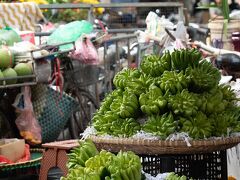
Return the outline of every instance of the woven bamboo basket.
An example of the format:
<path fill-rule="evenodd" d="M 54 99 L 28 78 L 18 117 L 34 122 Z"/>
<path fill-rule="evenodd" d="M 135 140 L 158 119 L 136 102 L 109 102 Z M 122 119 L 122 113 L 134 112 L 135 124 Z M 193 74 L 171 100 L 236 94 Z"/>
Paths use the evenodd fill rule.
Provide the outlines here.
<path fill-rule="evenodd" d="M 220 139 L 202 140 L 193 140 L 188 142 L 192 145 L 188 147 L 185 141 L 170 141 L 156 140 L 125 138 L 106 138 L 95 136 L 88 137 L 95 143 L 98 149 L 104 149 L 113 152 L 119 152 L 120 150 L 127 151 L 132 151 L 138 154 L 154 155 L 157 154 L 190 154 L 209 153 L 217 151 L 225 150 L 232 147 L 236 146 L 240 141 L 240 137 L 229 137 Z"/>

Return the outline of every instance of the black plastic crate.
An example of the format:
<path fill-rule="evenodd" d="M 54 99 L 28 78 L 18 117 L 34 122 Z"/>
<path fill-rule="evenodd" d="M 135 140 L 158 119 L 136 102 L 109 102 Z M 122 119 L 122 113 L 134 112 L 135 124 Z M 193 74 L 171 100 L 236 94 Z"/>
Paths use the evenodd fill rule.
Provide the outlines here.
<path fill-rule="evenodd" d="M 184 175 L 190 178 L 201 180 L 215 180 L 219 179 L 223 180 L 227 179 L 227 164 L 226 151 L 218 151 L 213 153 L 201 154 L 190 154 L 168 155 L 138 155 L 141 157 L 143 169 L 145 172 L 155 176 L 160 173 L 169 172 L 174 172 L 180 175 Z"/>

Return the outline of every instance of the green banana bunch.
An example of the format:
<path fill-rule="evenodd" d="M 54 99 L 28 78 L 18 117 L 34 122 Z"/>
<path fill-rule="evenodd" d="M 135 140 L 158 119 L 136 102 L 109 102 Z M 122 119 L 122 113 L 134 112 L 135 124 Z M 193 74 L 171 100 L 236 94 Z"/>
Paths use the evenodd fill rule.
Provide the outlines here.
<path fill-rule="evenodd" d="M 143 130 L 146 132 L 148 132 L 158 136 L 162 138 L 163 139 L 165 139 L 176 130 L 177 126 L 177 122 L 175 121 L 174 120 L 172 113 L 166 113 L 162 115 L 153 115 L 149 117 L 147 121 L 143 126 Z"/>
<path fill-rule="evenodd" d="M 141 180 L 141 162 L 139 157 L 132 152 L 128 151 L 129 152 L 123 152 L 121 151 L 116 155 L 113 154 L 104 150 L 102 150 L 99 154 L 93 157 L 92 157 L 86 161 L 86 167 L 79 167 L 75 169 L 70 169 L 67 175 L 67 177 L 62 177 L 61 180 L 103 180 L 101 179 L 108 180 Z"/>
<path fill-rule="evenodd" d="M 157 114 L 160 112 L 162 112 L 165 110 L 167 103 L 167 102 L 163 96 L 163 94 L 160 88 L 154 85 L 152 85 L 149 87 L 149 91 L 140 95 L 139 100 L 139 101 L 141 108 L 142 112 L 143 112 L 148 115 Z"/>
<path fill-rule="evenodd" d="M 238 121 L 236 126 L 232 129 L 232 132 L 238 132 L 239 134 L 240 130 L 240 121 Z"/>
<path fill-rule="evenodd" d="M 213 127 L 213 131 L 212 135 L 215 136 L 219 137 L 224 136 L 226 136 L 228 133 L 229 126 L 230 126 L 229 122 L 229 118 L 226 113 L 222 113 L 220 114 L 212 114 L 209 118 L 211 122 Z"/>
<path fill-rule="evenodd" d="M 164 71 L 168 71 L 171 70 L 171 56 L 169 52 L 167 52 L 161 57 L 157 55 L 151 55 L 145 56 L 140 65 L 141 70 L 146 74 L 152 76 L 152 77 L 156 77 L 161 76 Z"/>
<path fill-rule="evenodd" d="M 135 134 L 141 129 L 140 125 L 136 120 L 132 118 L 128 118 L 124 119 L 120 118 L 117 114 L 110 111 L 105 114 L 106 115 L 99 115 L 94 117 L 99 119 L 95 119 L 93 125 L 96 130 L 97 130 L 98 134 L 106 134 L 115 136 L 119 137 L 117 136 L 129 137 Z"/>
<path fill-rule="evenodd" d="M 223 99 L 223 94 L 220 88 L 217 85 L 217 87 L 213 89 L 208 92 L 203 93 L 202 96 L 202 103 L 201 110 L 207 114 L 218 113 L 220 113 L 225 110 L 225 109 L 229 104 L 229 102 L 227 100 Z"/>
<path fill-rule="evenodd" d="M 112 122 L 111 131 L 111 135 L 119 137 L 130 137 L 137 133 L 138 130 L 139 132 L 141 128 L 140 125 L 135 119 L 131 118 L 127 118 L 125 119 L 119 119 L 115 121 Z"/>
<path fill-rule="evenodd" d="M 235 107 L 233 106 L 220 113 L 215 113 L 210 115 L 209 118 L 212 123 L 214 129 L 213 130 L 213 135 L 216 136 L 224 136 L 228 135 L 228 132 L 234 131 L 234 130 L 237 126 L 239 122 L 240 115 L 240 111 L 239 107 Z"/>
<path fill-rule="evenodd" d="M 166 180 L 187 180 L 187 177 L 183 175 L 181 176 L 178 175 L 173 172 L 172 172 L 167 175 Z"/>
<path fill-rule="evenodd" d="M 191 91 L 200 93 L 206 91 L 208 91 L 218 85 L 219 82 L 221 78 L 221 75 L 218 69 L 214 67 L 213 66 L 211 63 L 205 60 L 201 62 L 200 62 L 198 67 L 192 68 L 191 67 L 186 69 L 186 73 L 190 78 L 190 83 L 189 87 Z"/>
<path fill-rule="evenodd" d="M 188 87 L 188 81 L 189 81 L 187 77 L 183 74 L 183 71 L 182 71 L 179 73 L 178 73 L 175 71 L 165 71 L 162 76 L 161 78 L 161 82 L 160 87 L 163 91 L 167 92 L 168 91 L 173 94 L 177 94 L 175 93 L 180 92 L 184 89 Z"/>
<path fill-rule="evenodd" d="M 118 113 L 120 111 L 120 107 L 123 101 L 123 95 L 121 96 L 119 96 L 114 99 L 113 100 L 110 106 L 110 111 L 116 113 Z"/>
<path fill-rule="evenodd" d="M 107 167 L 111 164 L 113 160 L 115 155 L 110 152 L 109 152 L 105 150 L 101 150 L 101 152 L 97 155 L 88 159 L 85 163 L 85 172 L 88 173 L 93 172 L 97 174 L 100 174 L 100 176 L 109 176 L 110 174 L 107 169 L 106 167 Z"/>
<path fill-rule="evenodd" d="M 191 138 L 192 137 L 194 139 L 201 139 L 210 137 L 212 134 L 213 128 L 211 123 L 205 114 L 203 114 L 200 110 L 196 115 L 195 117 L 191 117 L 187 118 L 180 117 L 179 123 L 181 126 L 181 132 L 187 132 Z"/>
<path fill-rule="evenodd" d="M 129 90 L 127 90 L 123 92 L 123 94 L 118 96 L 113 99 L 112 98 L 112 102 L 110 105 L 110 111 L 113 113 L 117 113 L 121 118 L 136 117 L 138 113 L 138 109 L 139 105 L 137 96 L 131 91 Z M 106 110 L 105 113 L 106 115 Z M 95 117 L 94 118 L 95 120 Z"/>
<path fill-rule="evenodd" d="M 127 84 L 125 90 L 128 89 L 126 90 L 131 90 L 132 92 L 138 96 L 139 96 L 143 93 L 145 93 L 151 84 L 154 83 L 154 79 L 151 77 L 145 74 L 141 74 L 139 78 L 132 78 L 131 81 L 127 82 Z"/>
<path fill-rule="evenodd" d="M 114 90 L 110 93 L 107 95 L 106 96 L 102 102 L 100 107 L 96 114 L 105 114 L 106 112 L 111 110 L 110 107 L 111 103 L 112 105 L 113 100 L 119 97 L 122 97 L 123 92 L 121 91 L 123 90 L 117 89 Z"/>
<path fill-rule="evenodd" d="M 76 169 L 70 169 L 67 175 L 67 177 L 61 177 L 61 180 L 101 180 L 100 174 L 93 172 L 86 172 L 86 169 L 84 167 L 80 167 Z"/>
<path fill-rule="evenodd" d="M 198 110 L 198 108 L 201 104 L 200 100 L 197 95 L 194 94 L 189 92 L 185 89 L 181 91 L 182 92 L 175 95 L 169 96 L 168 101 L 168 105 L 169 109 L 171 109 L 174 113 L 174 114 L 179 115 L 186 116 L 184 117 L 189 117 L 196 114 Z"/>
<path fill-rule="evenodd" d="M 172 70 L 177 71 L 185 71 L 186 68 L 191 67 L 197 67 L 202 57 L 201 53 L 196 49 L 182 49 L 180 50 L 176 50 L 171 54 L 172 66 Z"/>
<path fill-rule="evenodd" d="M 117 107 L 119 107 L 119 115 L 121 118 L 125 118 L 136 117 L 137 113 L 138 113 L 139 105 L 137 96 L 131 91 L 128 90 L 124 91 L 122 101 L 119 105 L 121 105 Z M 113 103 L 115 101 L 114 99 Z M 112 108 L 112 105 L 111 106 Z"/>
<path fill-rule="evenodd" d="M 99 153 L 94 144 L 92 141 L 87 139 L 83 142 L 79 141 L 79 147 L 72 149 L 69 155 L 69 159 L 67 165 L 68 168 L 70 169 L 78 167 L 85 167 L 85 162 L 90 158 L 98 154 Z"/>
<path fill-rule="evenodd" d="M 118 72 L 115 76 L 113 80 L 113 84 L 118 88 L 123 89 L 126 87 L 128 82 L 131 81 L 132 78 L 139 78 L 141 74 L 139 70 L 137 69 L 123 69 L 122 71 Z"/>
<path fill-rule="evenodd" d="M 230 85 L 220 85 L 218 86 L 221 91 L 223 95 L 223 99 L 228 101 L 229 103 L 229 105 L 232 105 L 236 102 L 234 101 L 239 101 L 238 97 L 237 99 L 236 96 L 236 95 L 233 90 Z"/>
<path fill-rule="evenodd" d="M 105 115 L 99 114 L 95 115 L 93 119 L 93 125 L 96 130 L 97 130 L 98 134 L 109 134 L 109 135 L 113 134 L 113 132 L 115 128 L 113 125 L 113 122 L 120 120 L 118 119 L 122 120 L 121 119 L 118 115 L 119 114 L 109 111 L 104 114 Z"/>
<path fill-rule="evenodd" d="M 132 152 L 128 151 L 129 152 L 124 152 L 120 151 L 114 158 L 113 162 L 109 165 L 108 169 L 111 174 L 111 178 L 109 179 L 120 180 L 141 180 L 141 162 L 139 157 Z"/>

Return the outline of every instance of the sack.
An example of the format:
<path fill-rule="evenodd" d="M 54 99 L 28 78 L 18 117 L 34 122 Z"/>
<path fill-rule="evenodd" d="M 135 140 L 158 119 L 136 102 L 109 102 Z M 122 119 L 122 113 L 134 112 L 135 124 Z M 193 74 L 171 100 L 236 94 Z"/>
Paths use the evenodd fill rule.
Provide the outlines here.
<path fill-rule="evenodd" d="M 70 57 L 76 60 L 78 60 L 82 62 L 83 63 L 88 64 L 95 65 L 99 64 L 99 57 L 96 49 L 88 37 L 84 37 L 83 39 L 82 37 L 78 39 L 75 44 L 76 50 L 72 53 L 70 53 Z"/>
<path fill-rule="evenodd" d="M 31 94 L 30 87 L 28 86 L 26 86 L 22 88 L 22 92 L 18 95 L 17 96 L 15 101 L 13 105 L 16 109 L 16 111 L 18 114 L 17 118 L 15 122 L 19 131 L 21 136 L 28 142 L 31 144 L 40 144 L 42 140 L 41 133 L 41 128 L 38 122 L 35 117 L 31 100 Z"/>
<path fill-rule="evenodd" d="M 15 42 L 19 42 L 23 40 L 21 38 L 13 29 L 9 28 L 4 28 L 6 29 L 0 29 L 0 45 L 13 46 Z"/>

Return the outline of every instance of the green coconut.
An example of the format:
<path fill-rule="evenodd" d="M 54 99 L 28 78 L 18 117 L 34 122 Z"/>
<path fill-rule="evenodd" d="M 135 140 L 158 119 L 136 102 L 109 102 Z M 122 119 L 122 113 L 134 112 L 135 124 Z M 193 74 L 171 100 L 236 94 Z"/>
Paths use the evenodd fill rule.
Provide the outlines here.
<path fill-rule="evenodd" d="M 0 68 L 4 68 L 13 67 L 14 63 L 14 54 L 9 50 L 5 48 L 1 48 L 3 49 L 0 49 Z"/>
<path fill-rule="evenodd" d="M 17 77 L 17 75 L 16 71 L 12 68 L 8 68 L 6 69 L 2 72 L 5 79 L 6 78 L 9 77 L 7 78 L 12 77 Z M 13 79 L 9 80 L 6 80 L 6 84 L 15 84 L 17 81 L 17 79 Z"/>
<path fill-rule="evenodd" d="M 25 63 L 18 63 L 14 68 L 14 69 L 16 72 L 18 76 L 20 76 L 31 75 L 32 73 L 32 69 L 29 64 Z"/>
<path fill-rule="evenodd" d="M 31 64 L 23 63 L 18 63 L 14 68 L 14 69 L 16 72 L 18 76 L 24 76 L 33 74 L 33 73 L 32 69 Z M 23 78 L 25 79 L 19 79 L 19 82 L 29 81 L 31 79 L 27 78 Z"/>
<path fill-rule="evenodd" d="M 0 78 L 4 78 L 4 76 L 1 70 L 0 71 Z M 1 79 L 0 81 L 0 85 L 3 85 L 3 81 Z"/>

